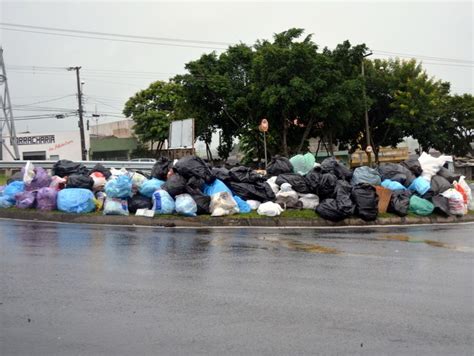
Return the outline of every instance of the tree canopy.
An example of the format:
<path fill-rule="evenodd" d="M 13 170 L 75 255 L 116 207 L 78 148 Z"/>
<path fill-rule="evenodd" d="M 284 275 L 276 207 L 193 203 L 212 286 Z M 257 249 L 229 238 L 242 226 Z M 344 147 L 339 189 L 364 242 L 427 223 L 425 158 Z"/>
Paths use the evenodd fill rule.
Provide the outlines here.
<path fill-rule="evenodd" d="M 249 159 L 263 159 L 263 138 L 257 127 L 264 117 L 270 122 L 270 128 L 267 137 L 267 145 L 270 155 L 281 154 L 288 156 L 308 150 L 308 138 L 319 137 L 328 144 L 328 150 L 332 152 L 333 143 L 352 150 L 365 147 L 364 109 L 367 105 L 373 149 L 377 157 L 380 146 L 397 146 L 406 135 L 417 139 L 423 149 L 436 148 L 447 153 L 460 154 L 472 153 L 473 127 L 473 99 L 471 95 L 449 96 L 449 83 L 431 78 L 417 61 L 363 59 L 369 49 L 363 44 L 353 45 L 347 40 L 331 50 L 327 48 L 320 50 L 312 35 L 304 35 L 304 29 L 293 28 L 274 35 L 272 40 L 257 40 L 253 46 L 242 44 L 231 46 L 221 54 L 207 53 L 185 65 L 186 74 L 176 76 L 168 82 L 157 81 L 131 98 L 125 105 L 124 114 L 136 122 L 136 131 L 142 141 L 162 143 L 167 138 L 170 120 L 195 117 L 195 133 L 208 146 L 208 158 L 212 158 L 209 146 L 213 133 L 219 130 L 220 136 L 218 151 L 220 157 L 226 159 L 231 151 L 236 138 L 240 140 L 240 147 Z M 365 70 L 365 76 L 361 76 L 361 64 Z M 364 103 L 364 87 L 366 91 L 366 103 Z"/>

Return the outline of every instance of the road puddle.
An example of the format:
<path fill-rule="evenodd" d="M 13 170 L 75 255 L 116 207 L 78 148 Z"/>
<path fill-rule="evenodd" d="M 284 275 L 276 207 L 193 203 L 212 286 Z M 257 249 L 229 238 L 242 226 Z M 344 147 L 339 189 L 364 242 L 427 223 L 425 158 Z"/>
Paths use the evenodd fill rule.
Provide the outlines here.
<path fill-rule="evenodd" d="M 257 240 L 268 242 L 274 245 L 278 245 L 279 247 L 283 247 L 289 250 L 294 251 L 299 251 L 311 253 L 324 254 L 340 254 L 340 251 L 334 248 L 312 243 L 306 243 L 301 241 L 289 239 L 283 239 L 270 236 L 260 236 L 256 238 L 259 239 Z"/>
<path fill-rule="evenodd" d="M 458 246 L 441 242 L 440 241 L 419 239 L 412 238 L 407 235 L 385 235 L 376 238 L 376 240 L 382 241 L 385 240 L 397 241 L 413 243 L 423 243 L 433 247 L 444 248 L 461 252 L 470 252 L 470 253 L 474 252 L 474 248 L 465 246 Z"/>

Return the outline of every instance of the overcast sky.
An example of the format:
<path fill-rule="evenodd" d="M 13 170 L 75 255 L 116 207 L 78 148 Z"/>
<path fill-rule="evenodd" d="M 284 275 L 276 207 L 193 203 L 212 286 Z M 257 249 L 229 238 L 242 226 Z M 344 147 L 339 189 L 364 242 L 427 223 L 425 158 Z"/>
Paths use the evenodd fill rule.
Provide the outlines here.
<path fill-rule="evenodd" d="M 473 47 L 473 7 L 471 2 L 387 2 L 383 1 L 363 2 L 236 2 L 208 2 L 190 1 L 186 2 L 98 1 L 0 1 L 0 22 L 5 23 L 141 36 L 232 43 L 243 42 L 251 45 L 258 39 L 270 39 L 273 34 L 295 26 L 314 34 L 314 40 L 321 48 L 327 46 L 331 48 L 347 39 L 353 44 L 366 43 L 376 57 L 387 58 L 387 52 L 398 53 L 405 57 L 412 55 L 423 60 L 426 69 L 431 76 L 451 82 L 453 93 L 472 93 L 474 64 Z M 184 71 L 184 64 L 214 49 L 188 47 L 195 46 L 222 47 L 216 44 L 180 43 L 185 46 L 154 45 L 62 36 L 6 30 L 7 26 L 0 25 L 0 43 L 3 48 L 12 100 L 15 110 L 17 131 L 50 132 L 77 129 L 77 117 L 70 117 L 63 120 L 51 119 L 19 119 L 23 116 L 57 113 L 77 110 L 75 74 L 62 68 L 82 65 L 81 74 L 84 83 L 85 107 L 88 116 L 96 110 L 102 115 L 99 122 L 117 120 L 128 97 L 157 79 L 166 79 Z M 32 69 L 33 66 L 58 68 L 44 68 Z M 25 29 L 36 32 L 47 30 Z"/>

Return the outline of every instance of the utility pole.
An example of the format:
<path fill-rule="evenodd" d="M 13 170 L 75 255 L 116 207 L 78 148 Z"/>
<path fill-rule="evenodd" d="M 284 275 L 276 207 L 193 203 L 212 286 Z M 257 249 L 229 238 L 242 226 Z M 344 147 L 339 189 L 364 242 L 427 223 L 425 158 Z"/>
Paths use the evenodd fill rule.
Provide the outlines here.
<path fill-rule="evenodd" d="M 5 64 L 3 58 L 3 50 L 0 46 L 0 104 L 1 111 L 0 116 L 0 160 L 4 160 L 3 153 L 4 148 L 14 160 L 19 160 L 20 158 L 17 141 L 14 119 L 8 85 Z M 13 151 L 12 153 L 4 140 L 3 132 L 6 126 L 8 134 Z"/>
<path fill-rule="evenodd" d="M 69 67 L 68 70 L 71 71 L 75 70 L 76 72 L 77 85 L 78 95 L 78 107 L 79 121 L 78 125 L 80 130 L 81 148 L 81 156 L 83 161 L 87 160 L 87 150 L 85 144 L 85 140 L 84 125 L 83 116 L 82 95 L 82 91 L 81 86 L 80 75 L 79 70 L 81 69 L 80 65 L 75 67 Z"/>
<path fill-rule="evenodd" d="M 361 64 L 361 71 L 362 77 L 364 81 L 363 88 L 363 97 L 365 112 L 365 130 L 366 142 L 367 148 L 366 146 L 366 151 L 368 158 L 368 166 L 371 167 L 371 155 L 372 149 L 371 144 L 371 140 L 369 124 L 368 112 L 366 96 L 365 74 L 364 67 L 364 58 L 369 56 L 373 54 L 371 51 L 370 53 L 363 55 L 363 56 Z"/>

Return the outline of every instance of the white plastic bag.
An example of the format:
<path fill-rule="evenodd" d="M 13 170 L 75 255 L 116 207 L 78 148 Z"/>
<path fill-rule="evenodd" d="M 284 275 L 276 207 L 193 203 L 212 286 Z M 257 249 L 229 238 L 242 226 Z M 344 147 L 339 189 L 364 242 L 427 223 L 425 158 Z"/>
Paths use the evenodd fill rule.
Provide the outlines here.
<path fill-rule="evenodd" d="M 220 192 L 211 196 L 210 207 L 211 216 L 221 216 L 234 214 L 239 212 L 238 204 L 234 199 L 230 193 L 226 192 Z"/>
<path fill-rule="evenodd" d="M 280 215 L 284 210 L 282 209 L 280 205 L 273 202 L 265 202 L 260 205 L 257 210 L 257 213 L 260 215 L 268 216 L 272 217 Z"/>
<path fill-rule="evenodd" d="M 425 152 L 424 151 L 418 159 L 423 171 L 421 176 L 426 179 L 430 182 L 432 177 L 437 173 L 446 162 L 453 162 L 452 156 L 448 156 L 442 155 L 436 158 L 432 156 Z"/>
<path fill-rule="evenodd" d="M 121 175 L 126 175 L 128 173 L 126 169 L 123 166 L 120 170 L 114 169 L 116 168 L 111 168 L 110 171 L 111 175 L 110 179 L 116 178 L 117 177 Z"/>
<path fill-rule="evenodd" d="M 114 198 L 106 197 L 104 204 L 104 209 L 103 214 L 106 215 L 116 215 L 127 216 L 129 215 L 127 199 Z"/>
<path fill-rule="evenodd" d="M 467 209 L 470 210 L 474 210 L 474 203 L 472 195 L 472 191 L 470 187 L 465 180 L 465 176 L 461 176 L 458 183 L 467 195 Z"/>
<path fill-rule="evenodd" d="M 287 198 L 293 198 L 297 200 L 298 200 L 298 193 L 292 189 L 292 188 L 291 184 L 287 183 L 283 183 L 280 188 L 280 190 L 277 194 L 276 192 L 276 197 Z"/>
<path fill-rule="evenodd" d="M 35 170 L 34 164 L 30 161 L 29 160 L 26 164 L 24 169 L 23 182 L 27 185 L 31 184 L 35 176 L 35 173 L 34 168 Z"/>
<path fill-rule="evenodd" d="M 135 172 L 130 174 L 130 177 L 132 181 L 132 188 L 135 192 L 139 190 L 143 183 L 147 181 L 148 179 L 143 175 L 139 173 Z"/>
<path fill-rule="evenodd" d="M 252 210 L 257 210 L 258 208 L 261 204 L 261 202 L 254 200 L 247 200 L 247 204 L 249 205 Z"/>
<path fill-rule="evenodd" d="M 447 198 L 448 200 L 449 210 L 450 214 L 455 215 L 461 216 L 466 214 L 467 213 L 467 209 L 464 203 L 464 200 L 462 194 L 458 191 L 452 188 L 451 188 L 440 194 L 443 196 Z"/>
<path fill-rule="evenodd" d="M 275 194 L 276 194 L 280 191 L 280 187 L 276 184 L 277 176 L 273 176 L 266 181 L 270 186 Z"/>
<path fill-rule="evenodd" d="M 303 209 L 309 209 L 314 210 L 319 204 L 319 198 L 317 195 L 313 194 L 302 194 L 298 195 L 300 196 L 299 200 L 301 201 L 303 205 Z"/>
<path fill-rule="evenodd" d="M 90 174 L 90 176 L 93 180 L 94 181 L 93 188 L 94 191 L 100 191 L 104 188 L 107 181 L 103 174 L 100 172 L 94 172 Z"/>

